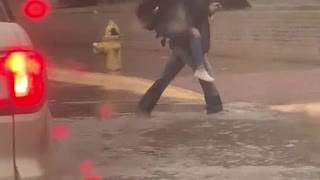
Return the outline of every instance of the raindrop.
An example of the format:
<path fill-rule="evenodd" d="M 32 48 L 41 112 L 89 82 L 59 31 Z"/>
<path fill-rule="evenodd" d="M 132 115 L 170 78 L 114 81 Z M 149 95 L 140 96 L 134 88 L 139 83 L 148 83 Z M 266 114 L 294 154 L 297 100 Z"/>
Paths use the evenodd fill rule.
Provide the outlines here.
<path fill-rule="evenodd" d="M 93 164 L 92 163 L 88 161 L 85 161 L 81 163 L 81 172 L 85 175 L 89 175 L 93 174 L 94 170 Z"/>
<path fill-rule="evenodd" d="M 53 127 L 52 132 L 52 137 L 57 140 L 60 141 L 62 140 L 68 135 L 69 131 L 67 127 L 61 125 Z"/>
<path fill-rule="evenodd" d="M 113 111 L 113 107 L 111 105 L 107 104 L 103 104 L 100 108 L 100 112 L 98 113 L 100 113 L 100 117 L 106 119 L 104 118 L 108 118 L 112 117 Z"/>

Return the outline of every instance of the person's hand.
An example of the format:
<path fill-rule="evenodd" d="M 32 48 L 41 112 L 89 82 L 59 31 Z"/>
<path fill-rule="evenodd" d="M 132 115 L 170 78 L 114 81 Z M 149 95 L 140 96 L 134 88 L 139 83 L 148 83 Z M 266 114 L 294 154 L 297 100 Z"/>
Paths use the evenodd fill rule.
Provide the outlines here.
<path fill-rule="evenodd" d="M 200 37 L 200 33 L 199 30 L 194 27 L 191 29 L 191 31 L 194 37 Z"/>
<path fill-rule="evenodd" d="M 214 14 L 222 9 L 222 5 L 218 2 L 212 2 L 214 3 L 210 3 L 209 8 L 209 18 L 212 19 Z"/>
<path fill-rule="evenodd" d="M 222 9 L 222 7 L 221 3 L 217 2 L 215 2 L 214 4 L 213 2 L 214 12 L 214 13 L 217 12 Z"/>

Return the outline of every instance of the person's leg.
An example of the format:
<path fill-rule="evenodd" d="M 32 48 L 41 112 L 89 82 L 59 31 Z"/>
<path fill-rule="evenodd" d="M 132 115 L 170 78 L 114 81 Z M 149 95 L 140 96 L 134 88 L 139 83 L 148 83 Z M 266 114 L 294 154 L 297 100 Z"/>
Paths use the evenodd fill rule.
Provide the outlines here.
<path fill-rule="evenodd" d="M 202 50 L 201 37 L 192 37 L 190 41 L 190 47 L 191 53 L 193 60 L 193 67 L 191 67 L 195 70 L 198 68 L 196 67 L 202 66 L 203 68 L 205 59 L 204 58 L 204 54 Z"/>
<path fill-rule="evenodd" d="M 192 37 L 190 41 L 190 48 L 192 59 L 191 67 L 194 71 L 194 75 L 198 78 L 205 81 L 212 82 L 214 81 L 214 79 L 206 70 L 204 64 L 205 59 L 204 56 L 202 49 L 201 37 Z"/>
<path fill-rule="evenodd" d="M 223 110 L 223 108 L 220 96 L 218 90 L 213 82 L 210 82 L 199 79 L 199 81 L 204 93 L 204 96 L 206 104 L 206 110 L 208 114 L 216 113 L 219 112 Z M 180 49 L 176 49 L 175 51 L 184 62 L 189 65 L 192 64 L 193 59 L 190 54 L 184 53 L 186 52 Z M 211 66 L 206 58 L 205 57 L 204 64 L 204 65 L 208 73 L 211 75 L 213 74 L 213 71 Z"/>
<path fill-rule="evenodd" d="M 219 94 L 218 90 L 214 82 L 207 82 L 200 79 L 199 80 L 199 81 L 204 93 L 204 97 L 206 102 L 206 108 L 207 114 L 217 113 L 223 110 L 223 107 L 220 95 Z M 213 73 L 212 67 L 207 59 L 205 59 L 204 64 L 205 67 L 208 72 L 212 75 Z"/>
<path fill-rule="evenodd" d="M 186 64 L 182 61 L 181 61 L 177 54 L 173 51 L 161 77 L 157 80 L 154 83 L 147 91 L 140 101 L 138 105 L 137 113 L 138 115 L 149 116 L 156 105 L 157 102 L 161 96 L 164 91 L 177 74 L 178 74 Z"/>

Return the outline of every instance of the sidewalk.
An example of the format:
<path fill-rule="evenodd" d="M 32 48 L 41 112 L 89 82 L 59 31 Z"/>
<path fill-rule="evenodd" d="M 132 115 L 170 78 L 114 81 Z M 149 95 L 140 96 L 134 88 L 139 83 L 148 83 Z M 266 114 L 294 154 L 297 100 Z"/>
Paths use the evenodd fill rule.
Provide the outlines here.
<path fill-rule="evenodd" d="M 50 108 L 54 117 L 96 117 L 102 105 L 107 104 L 113 107 L 115 111 L 114 115 L 117 116 L 125 115 L 134 113 L 140 99 L 153 82 L 147 79 L 117 75 L 98 73 L 82 72 L 73 70 L 61 69 L 51 69 L 49 71 L 50 86 L 49 87 Z M 203 99 L 203 95 L 189 90 L 173 86 L 169 86 L 163 94 L 155 110 L 159 112 L 200 112 L 204 111 L 205 104 Z"/>
<path fill-rule="evenodd" d="M 50 101 L 52 112 L 55 117 L 69 117 L 78 116 L 87 117 L 96 116 L 97 110 L 102 104 L 111 104 L 116 110 L 115 116 L 130 114 L 134 113 L 138 102 L 141 97 L 151 85 L 152 81 L 143 78 L 129 77 L 118 75 L 84 72 L 78 72 L 73 70 L 59 69 L 55 69 L 49 68 L 50 90 Z M 268 113 L 269 114 L 276 114 L 280 112 L 291 113 L 292 118 L 299 114 L 307 118 L 320 118 L 320 105 L 318 101 L 283 105 L 266 105 L 250 103 L 241 103 L 241 99 L 230 101 L 224 98 L 226 94 L 231 93 L 227 90 L 237 86 L 238 91 L 244 99 L 248 102 L 248 96 L 258 97 L 253 93 L 259 93 L 265 88 L 262 84 L 267 84 L 271 87 L 275 87 L 273 83 L 277 83 L 286 86 L 281 80 L 278 82 L 268 83 L 258 80 L 261 84 L 250 81 L 250 84 L 255 83 L 256 90 L 246 89 L 251 87 L 244 84 L 245 80 L 239 80 L 246 75 L 237 78 L 238 80 L 234 82 L 228 80 L 222 80 L 219 78 L 218 86 L 220 90 L 222 89 L 221 93 L 224 103 L 225 111 L 228 115 L 224 118 L 231 120 L 235 118 L 239 118 L 238 113 L 242 112 L 243 118 L 257 118 L 257 120 L 264 120 L 256 116 L 256 111 Z M 204 108 L 205 104 L 201 93 L 201 89 L 195 90 L 191 86 L 196 84 L 189 82 L 183 83 L 183 79 L 179 78 L 165 91 L 156 108 L 156 112 L 172 112 L 176 113 L 187 112 L 204 112 Z M 224 87 L 220 82 L 227 81 L 231 87 Z M 188 88 L 193 90 L 184 89 L 183 84 L 188 84 Z M 266 93 L 266 97 L 275 96 L 275 94 Z M 242 82 L 242 86 L 236 85 L 238 81 Z M 275 90 L 284 88 L 280 86 L 276 86 Z M 187 82 L 192 77 L 188 77 Z M 310 91 L 314 91 L 311 86 Z M 291 81 L 285 81 L 287 84 Z M 296 93 L 295 90 L 290 93 Z M 272 78 L 272 76 L 267 77 Z"/>

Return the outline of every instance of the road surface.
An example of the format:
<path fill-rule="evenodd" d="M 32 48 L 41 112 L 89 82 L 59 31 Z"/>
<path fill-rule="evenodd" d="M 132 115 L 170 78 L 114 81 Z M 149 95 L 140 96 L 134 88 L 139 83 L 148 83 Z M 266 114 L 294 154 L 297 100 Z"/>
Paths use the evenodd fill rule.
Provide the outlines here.
<path fill-rule="evenodd" d="M 319 138 L 320 123 L 314 120 L 309 120 L 305 117 L 292 114 L 285 114 L 267 110 L 247 104 L 239 104 L 228 105 L 225 112 L 216 115 L 206 116 L 201 113 L 156 113 L 153 119 L 140 119 L 133 116 L 105 119 L 97 117 L 85 118 L 80 117 L 66 118 L 56 118 L 54 123 L 67 127 L 71 133 L 57 144 L 59 150 L 56 155 L 57 171 L 69 177 L 76 175 L 84 177 L 80 167 L 83 162 L 91 162 L 94 170 L 91 175 L 100 177 L 104 179 L 125 180 L 160 180 L 182 180 L 205 179 L 212 180 L 250 180 L 263 179 L 268 180 L 272 179 L 291 180 L 319 180 L 320 147 Z M 68 168 L 62 165 L 68 157 Z"/>

